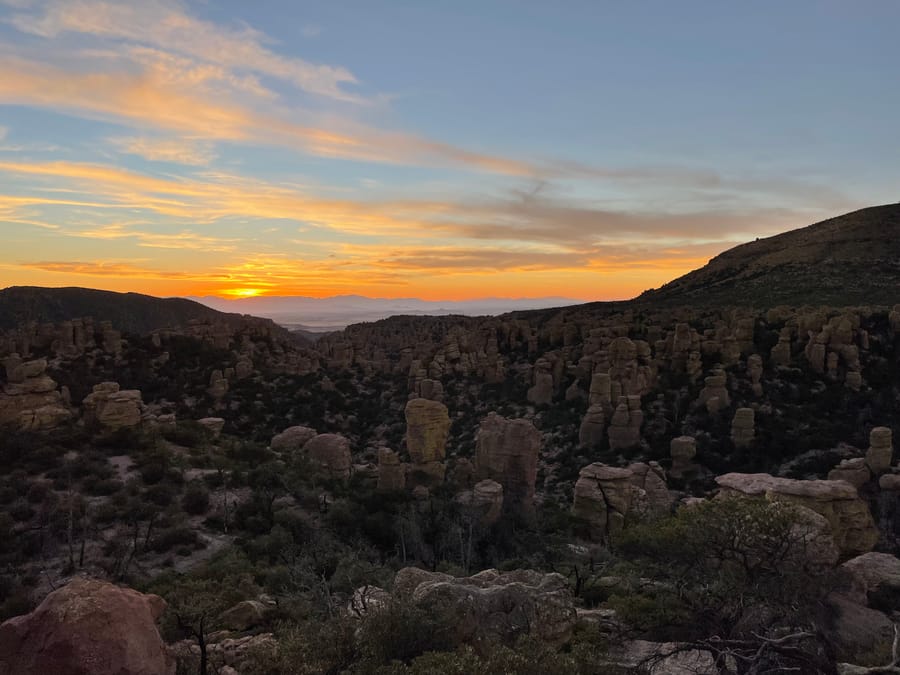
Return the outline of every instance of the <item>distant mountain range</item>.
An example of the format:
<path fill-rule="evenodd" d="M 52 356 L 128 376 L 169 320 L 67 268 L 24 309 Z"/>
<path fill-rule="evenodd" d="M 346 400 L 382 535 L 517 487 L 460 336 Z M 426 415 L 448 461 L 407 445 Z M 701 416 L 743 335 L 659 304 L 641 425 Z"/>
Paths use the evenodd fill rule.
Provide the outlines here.
<path fill-rule="evenodd" d="M 228 300 L 215 297 L 162 299 L 135 293 L 118 293 L 80 288 L 9 287 L 0 291 L 0 329 L 8 329 L 29 321 L 52 322 L 87 316 L 110 321 L 121 330 L 143 333 L 156 329 L 181 327 L 193 319 L 239 322 L 244 313 L 271 320 L 298 334 L 313 338 L 322 333 L 339 330 L 353 323 L 374 321 L 396 315 L 494 315 L 531 310 L 542 312 L 565 306 L 577 305 L 580 312 L 615 306 L 726 306 L 766 308 L 778 305 L 892 305 L 900 303 L 900 203 L 862 209 L 803 228 L 741 245 L 716 256 L 705 266 L 631 300 L 614 303 L 587 303 L 561 297 L 526 299 L 490 298 L 460 302 L 370 298 L 355 295 L 320 298 L 270 296 Z"/>
<path fill-rule="evenodd" d="M 502 298 L 489 298 L 465 301 L 429 301 L 413 298 L 392 299 L 372 298 L 356 295 L 345 295 L 326 298 L 315 298 L 299 296 L 265 296 L 237 299 L 225 299 L 217 297 L 194 297 L 190 299 L 217 310 L 225 312 L 234 312 L 269 318 L 290 329 L 317 332 L 340 330 L 350 324 L 374 321 L 396 315 L 445 315 L 458 314 L 472 316 L 497 315 L 520 310 L 552 308 L 583 303 L 583 301 L 560 297 L 510 299 Z"/>

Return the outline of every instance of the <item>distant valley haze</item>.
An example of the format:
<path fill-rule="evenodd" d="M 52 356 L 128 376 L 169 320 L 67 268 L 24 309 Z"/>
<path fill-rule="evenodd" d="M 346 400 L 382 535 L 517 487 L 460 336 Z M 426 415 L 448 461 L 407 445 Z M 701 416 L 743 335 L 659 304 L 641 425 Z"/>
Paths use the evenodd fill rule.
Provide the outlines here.
<path fill-rule="evenodd" d="M 541 309 L 579 304 L 584 301 L 560 297 L 538 298 L 488 298 L 460 301 L 430 301 L 413 298 L 371 298 L 355 295 L 315 298 L 299 296 L 262 296 L 238 299 L 229 299 L 213 296 L 188 298 L 220 311 L 247 314 L 271 319 L 288 329 L 304 329 L 314 332 L 339 330 L 351 324 L 379 320 L 395 315 L 444 315 L 457 314 L 473 316 L 502 314 L 516 310 Z"/>

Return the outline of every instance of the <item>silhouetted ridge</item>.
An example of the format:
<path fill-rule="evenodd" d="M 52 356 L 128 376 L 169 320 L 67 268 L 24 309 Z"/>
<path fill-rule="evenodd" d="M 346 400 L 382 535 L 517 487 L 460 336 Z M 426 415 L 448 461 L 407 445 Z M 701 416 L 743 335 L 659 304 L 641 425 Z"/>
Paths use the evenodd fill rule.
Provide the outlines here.
<path fill-rule="evenodd" d="M 900 301 L 900 203 L 862 209 L 802 228 L 737 246 L 715 257 L 705 266 L 637 297 L 636 302 L 675 305 L 725 305 L 767 307 L 783 304 L 815 304 L 838 305 L 871 304 L 892 305 Z"/>
<path fill-rule="evenodd" d="M 58 288 L 26 287 L 19 286 L 0 290 L 0 329 L 10 329 L 31 321 L 52 323 L 83 317 L 92 317 L 98 321 L 111 321 L 117 329 L 135 333 L 146 333 L 157 329 L 185 327 L 191 320 L 230 322 L 241 322 L 241 315 L 219 312 L 194 301 L 178 298 L 161 298 L 135 293 L 119 293 L 75 287 Z"/>

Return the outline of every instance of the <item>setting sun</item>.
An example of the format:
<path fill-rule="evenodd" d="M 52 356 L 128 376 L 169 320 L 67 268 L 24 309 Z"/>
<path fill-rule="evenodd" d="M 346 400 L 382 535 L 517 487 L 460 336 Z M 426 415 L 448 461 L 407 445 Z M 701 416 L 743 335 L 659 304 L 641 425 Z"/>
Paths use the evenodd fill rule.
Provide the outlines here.
<path fill-rule="evenodd" d="M 263 293 L 263 289 L 253 288 L 236 288 L 234 289 L 227 289 L 222 291 L 222 294 L 227 297 L 238 298 L 247 298 L 259 296 Z"/>

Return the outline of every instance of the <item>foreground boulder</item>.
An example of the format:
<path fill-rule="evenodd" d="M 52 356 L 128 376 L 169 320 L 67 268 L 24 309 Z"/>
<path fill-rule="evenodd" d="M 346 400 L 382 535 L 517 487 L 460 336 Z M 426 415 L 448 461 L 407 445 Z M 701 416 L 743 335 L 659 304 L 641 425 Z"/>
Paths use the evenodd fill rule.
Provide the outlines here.
<path fill-rule="evenodd" d="M 577 622 L 577 615 L 573 598 L 563 577 L 558 574 L 545 574 L 529 570 L 518 570 L 508 573 L 486 570 L 467 578 L 456 578 L 445 574 L 428 572 L 417 568 L 404 568 L 397 573 L 394 584 L 393 599 L 407 601 L 436 615 L 447 617 L 454 644 L 489 644 L 493 642 L 511 644 L 522 635 L 556 646 L 567 643 L 571 638 Z"/>
<path fill-rule="evenodd" d="M 829 523 L 834 541 L 843 556 L 870 552 L 878 541 L 879 533 L 867 504 L 860 498 L 854 486 L 842 480 L 799 480 L 777 477 L 766 474 L 752 474 L 730 473 L 716 478 L 721 494 L 763 497 L 772 501 L 785 501 L 805 507 L 823 516 Z"/>
<path fill-rule="evenodd" d="M 173 675 L 175 668 L 155 624 L 167 605 L 162 598 L 92 579 L 77 579 L 49 594 L 32 613 L 8 620 L 0 626 L 0 675 L 17 675 L 27 673 L 41 673 L 57 675 Z"/>

